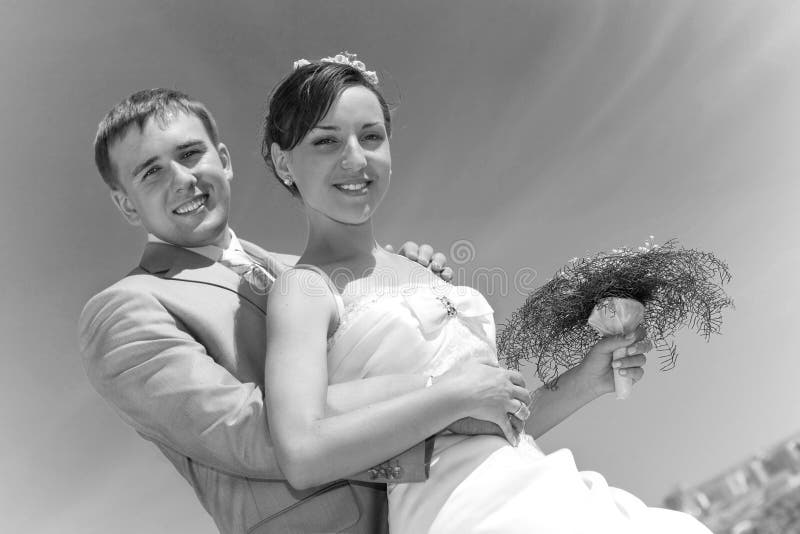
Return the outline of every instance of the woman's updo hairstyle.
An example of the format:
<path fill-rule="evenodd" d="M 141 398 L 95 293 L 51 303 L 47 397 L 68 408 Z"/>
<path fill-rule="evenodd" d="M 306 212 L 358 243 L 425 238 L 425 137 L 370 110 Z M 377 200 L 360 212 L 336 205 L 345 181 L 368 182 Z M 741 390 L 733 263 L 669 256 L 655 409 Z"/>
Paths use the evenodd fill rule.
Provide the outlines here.
<path fill-rule="evenodd" d="M 333 62 L 323 61 L 305 64 L 298 67 L 274 89 L 269 99 L 267 114 L 264 121 L 261 151 L 265 163 L 281 184 L 289 190 L 293 196 L 300 196 L 296 184 L 285 184 L 276 173 L 270 150 L 273 142 L 283 150 L 290 150 L 297 146 L 314 127 L 322 120 L 336 100 L 346 88 L 354 86 L 363 86 L 375 94 L 382 109 L 387 135 L 391 135 L 391 118 L 388 104 L 377 87 L 377 79 L 374 73 L 364 71 L 352 65 Z"/>

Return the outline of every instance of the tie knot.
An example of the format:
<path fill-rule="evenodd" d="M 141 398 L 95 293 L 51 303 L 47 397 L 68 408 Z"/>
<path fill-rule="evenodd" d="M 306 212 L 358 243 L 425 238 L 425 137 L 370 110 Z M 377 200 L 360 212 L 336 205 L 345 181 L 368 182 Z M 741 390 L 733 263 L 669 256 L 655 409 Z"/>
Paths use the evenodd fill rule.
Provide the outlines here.
<path fill-rule="evenodd" d="M 239 274 L 241 274 L 249 269 L 254 265 L 257 265 L 255 261 L 248 255 L 244 252 L 239 250 L 224 250 L 219 262 L 235 271 Z"/>
<path fill-rule="evenodd" d="M 254 260 L 243 251 L 235 250 L 225 250 L 222 255 L 219 262 L 232 270 L 242 277 L 247 281 L 254 292 L 261 295 L 266 294 L 268 288 L 275 279 L 265 268 Z"/>

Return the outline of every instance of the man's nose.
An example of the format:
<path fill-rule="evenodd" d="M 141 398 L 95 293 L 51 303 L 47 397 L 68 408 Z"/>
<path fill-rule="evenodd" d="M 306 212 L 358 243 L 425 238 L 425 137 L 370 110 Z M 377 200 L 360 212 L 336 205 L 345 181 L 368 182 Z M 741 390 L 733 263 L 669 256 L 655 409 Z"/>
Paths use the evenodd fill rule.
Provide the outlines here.
<path fill-rule="evenodd" d="M 358 171 L 364 168 L 367 163 L 364 151 L 357 139 L 350 139 L 345 146 L 343 157 L 341 164 L 342 168 L 349 171 Z"/>
<path fill-rule="evenodd" d="M 189 168 L 176 161 L 172 161 L 171 166 L 173 186 L 175 192 L 192 191 L 197 183 L 197 178 Z"/>

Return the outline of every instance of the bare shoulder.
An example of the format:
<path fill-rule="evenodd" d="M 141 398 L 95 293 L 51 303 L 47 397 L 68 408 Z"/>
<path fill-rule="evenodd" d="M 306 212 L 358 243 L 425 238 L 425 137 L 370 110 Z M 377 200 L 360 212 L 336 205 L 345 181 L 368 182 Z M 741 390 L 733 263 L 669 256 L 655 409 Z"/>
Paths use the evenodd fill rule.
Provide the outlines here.
<path fill-rule="evenodd" d="M 338 317 L 336 303 L 327 282 L 320 273 L 309 269 L 288 269 L 279 275 L 269 294 L 267 306 L 267 317 L 268 331 L 289 331 L 300 326 L 303 336 L 310 336 L 318 324 L 321 332 L 326 326 L 329 332 Z M 269 340 L 274 336 L 268 336 Z"/>
<path fill-rule="evenodd" d="M 310 269 L 291 268 L 279 274 L 270 292 L 269 303 L 270 308 L 278 304 L 285 305 L 289 303 L 298 304 L 304 303 L 313 305 L 317 304 L 323 299 L 329 298 L 330 289 L 320 273 Z"/>

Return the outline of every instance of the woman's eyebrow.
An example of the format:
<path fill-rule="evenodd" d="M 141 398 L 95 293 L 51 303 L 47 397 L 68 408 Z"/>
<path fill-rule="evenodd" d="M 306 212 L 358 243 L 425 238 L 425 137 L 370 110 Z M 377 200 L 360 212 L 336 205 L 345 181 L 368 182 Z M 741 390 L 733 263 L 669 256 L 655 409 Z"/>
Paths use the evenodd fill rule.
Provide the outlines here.
<path fill-rule="evenodd" d="M 341 129 L 337 126 L 333 125 L 318 125 L 313 128 L 316 130 L 337 131 Z M 377 121 L 375 122 L 366 123 L 361 126 L 361 129 L 363 129 L 381 125 L 385 124 L 381 121 Z"/>

